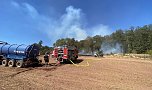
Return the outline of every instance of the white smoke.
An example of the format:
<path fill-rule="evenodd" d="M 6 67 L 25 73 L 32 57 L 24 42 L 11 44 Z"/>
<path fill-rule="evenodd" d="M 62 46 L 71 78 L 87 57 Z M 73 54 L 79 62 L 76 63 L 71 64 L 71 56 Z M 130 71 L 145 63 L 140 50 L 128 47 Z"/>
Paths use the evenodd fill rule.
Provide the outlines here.
<path fill-rule="evenodd" d="M 62 15 L 60 19 L 55 21 L 57 22 L 52 26 L 54 27 L 49 27 L 47 30 L 48 35 L 52 38 L 53 37 L 54 39 L 65 38 L 75 38 L 76 40 L 80 40 L 84 39 L 88 36 L 103 35 L 101 36 L 107 35 L 111 33 L 111 29 L 108 26 L 101 24 L 94 26 L 89 29 L 85 27 L 85 21 L 84 21 L 85 19 L 84 14 L 81 9 L 77 9 L 72 6 L 70 6 L 66 8 L 66 13 Z M 91 31 L 91 32 L 89 35 L 87 31 Z M 51 29 L 52 30 L 54 31 L 52 35 Z"/>
<path fill-rule="evenodd" d="M 101 50 L 102 50 L 104 54 L 116 54 L 124 52 L 122 50 L 122 45 L 118 43 L 115 43 L 103 42 L 101 46 Z"/>
<path fill-rule="evenodd" d="M 37 8 L 35 8 L 31 5 L 27 3 L 22 3 L 20 4 L 14 1 L 11 2 L 11 3 L 15 8 L 19 9 L 33 18 L 35 18 L 39 17 L 39 14 L 37 10 L 35 9 Z"/>
<path fill-rule="evenodd" d="M 48 35 L 53 36 L 53 38 L 57 39 L 58 38 L 75 38 L 77 40 L 81 40 L 86 38 L 87 36 L 87 34 L 84 28 L 83 29 L 83 24 L 81 23 L 83 19 L 82 16 L 83 18 L 83 12 L 82 14 L 81 9 L 75 9 L 71 6 L 70 6 L 66 8 L 66 13 L 63 15 L 62 15 L 60 19 L 56 21 L 53 27 L 49 27 L 47 31 L 48 31 Z M 52 33 L 51 31 L 53 30 L 54 32 Z"/>
<path fill-rule="evenodd" d="M 110 34 L 111 30 L 107 25 L 100 24 L 92 27 L 88 29 L 86 23 L 88 23 L 89 22 L 85 22 L 85 15 L 80 8 L 74 8 L 73 6 L 69 6 L 65 9 L 65 13 L 62 15 L 61 15 L 59 19 L 55 19 L 54 17 L 44 15 L 39 13 L 37 9 L 33 6 L 30 4 L 25 2 L 23 3 L 18 3 L 14 1 L 12 1 L 12 5 L 19 10 L 29 17 L 30 22 L 33 22 L 34 25 L 33 26 L 36 31 L 37 29 L 39 33 L 40 32 L 44 34 L 49 38 L 52 43 L 56 41 L 57 39 L 64 38 L 75 38 L 76 40 L 80 40 L 84 39 L 88 36 L 102 35 L 102 36 Z M 89 32 L 90 31 L 92 32 Z"/>
<path fill-rule="evenodd" d="M 111 30 L 108 26 L 101 24 L 96 26 L 95 26 L 91 28 L 92 34 L 92 36 L 98 35 L 102 35 L 103 36 L 111 34 Z"/>

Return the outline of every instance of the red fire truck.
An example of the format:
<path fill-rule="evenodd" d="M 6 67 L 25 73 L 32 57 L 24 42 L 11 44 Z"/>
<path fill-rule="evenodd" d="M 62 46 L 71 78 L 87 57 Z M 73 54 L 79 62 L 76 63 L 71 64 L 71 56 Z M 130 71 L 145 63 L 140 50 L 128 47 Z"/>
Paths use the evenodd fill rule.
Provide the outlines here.
<path fill-rule="evenodd" d="M 73 60 L 71 61 L 77 60 L 78 56 L 78 51 L 77 47 L 71 46 L 57 46 L 59 47 L 55 47 L 52 53 L 52 57 L 57 59 L 57 60 L 61 62 L 65 62 L 69 60 Z"/>

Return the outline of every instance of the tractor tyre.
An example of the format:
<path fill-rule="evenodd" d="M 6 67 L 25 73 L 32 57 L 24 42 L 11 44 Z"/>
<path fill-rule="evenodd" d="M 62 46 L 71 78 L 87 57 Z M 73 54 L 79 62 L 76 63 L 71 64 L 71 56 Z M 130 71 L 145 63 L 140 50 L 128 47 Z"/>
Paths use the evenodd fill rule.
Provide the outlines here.
<path fill-rule="evenodd" d="M 24 67 L 24 61 L 22 60 L 18 60 L 16 63 L 16 67 L 20 68 Z"/>
<path fill-rule="evenodd" d="M 2 65 L 6 67 L 8 64 L 8 60 L 3 60 L 2 63 Z"/>
<path fill-rule="evenodd" d="M 10 67 L 14 67 L 15 65 L 15 60 L 9 60 L 8 65 Z"/>

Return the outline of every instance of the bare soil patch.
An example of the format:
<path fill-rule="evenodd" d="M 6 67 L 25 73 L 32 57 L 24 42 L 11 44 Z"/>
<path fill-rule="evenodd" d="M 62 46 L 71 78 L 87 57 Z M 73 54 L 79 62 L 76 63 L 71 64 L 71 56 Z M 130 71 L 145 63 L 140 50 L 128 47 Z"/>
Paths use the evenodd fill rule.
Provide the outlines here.
<path fill-rule="evenodd" d="M 79 65 L 84 65 L 88 62 L 89 62 L 89 66 L 85 67 L 81 66 L 75 66 L 72 64 L 64 64 L 57 66 L 51 65 L 39 67 L 18 68 L 14 68 L 4 67 L 0 66 L 0 90 L 30 90 L 28 89 L 34 90 L 32 89 L 41 90 L 152 90 L 152 61 L 148 60 L 142 60 L 130 58 L 107 57 L 101 58 L 90 57 L 86 57 L 82 56 L 84 57 L 79 57 L 80 62 L 76 63 Z M 55 62 L 50 60 L 50 64 Z"/>

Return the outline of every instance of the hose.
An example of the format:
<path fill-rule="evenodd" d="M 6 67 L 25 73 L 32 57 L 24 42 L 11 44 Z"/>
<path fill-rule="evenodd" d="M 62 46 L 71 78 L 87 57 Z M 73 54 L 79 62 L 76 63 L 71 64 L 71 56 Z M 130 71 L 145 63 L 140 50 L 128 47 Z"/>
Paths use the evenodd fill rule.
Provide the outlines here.
<path fill-rule="evenodd" d="M 91 65 L 88 63 L 88 60 L 86 65 L 81 65 L 75 64 L 72 60 L 68 60 L 75 66 L 80 67 L 87 67 Z"/>

